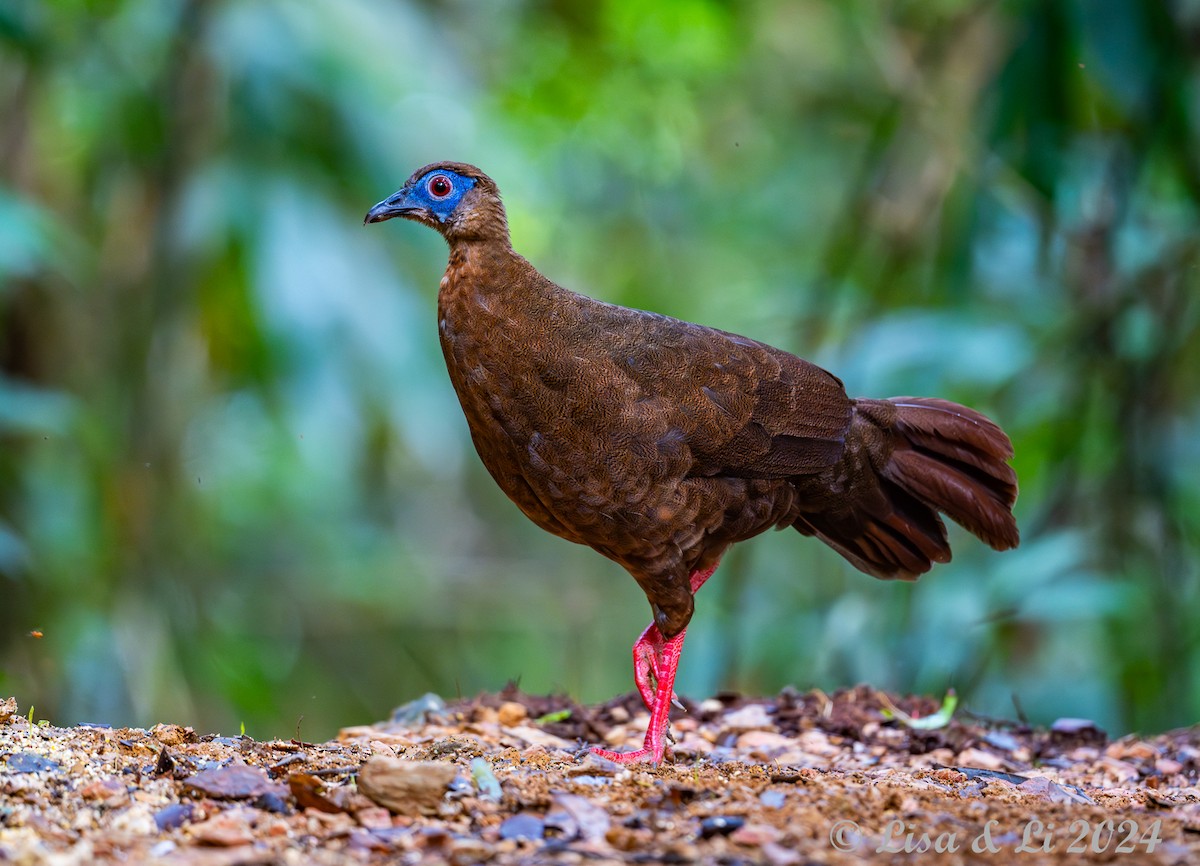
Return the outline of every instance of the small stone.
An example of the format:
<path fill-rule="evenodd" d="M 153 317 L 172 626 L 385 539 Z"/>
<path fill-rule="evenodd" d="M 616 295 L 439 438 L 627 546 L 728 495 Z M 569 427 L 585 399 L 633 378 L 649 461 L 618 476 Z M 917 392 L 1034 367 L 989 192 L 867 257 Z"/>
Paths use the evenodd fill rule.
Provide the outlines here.
<path fill-rule="evenodd" d="M 381 806 L 372 806 L 367 808 L 361 809 L 354 813 L 357 820 L 362 827 L 372 830 L 390 828 L 392 824 L 391 814 L 388 809 Z"/>
<path fill-rule="evenodd" d="M 630 738 L 631 733 L 627 725 L 617 725 L 610 728 L 604 735 L 604 741 L 606 745 L 613 746 L 618 746 L 623 744 Z"/>
<path fill-rule="evenodd" d="M 783 832 L 771 825 L 760 823 L 748 823 L 734 831 L 730 836 L 730 841 L 740 845 L 751 847 L 760 847 L 767 844 L 777 842 L 782 838 Z"/>
<path fill-rule="evenodd" d="M 253 806 L 269 813 L 278 814 L 290 814 L 292 811 L 286 799 L 276 792 L 266 792 L 253 800 Z"/>
<path fill-rule="evenodd" d="M 720 721 L 722 727 L 725 731 L 736 732 L 755 730 L 775 730 L 775 725 L 771 720 L 764 706 L 760 704 L 750 704 L 724 716 Z"/>
<path fill-rule="evenodd" d="M 1111 744 L 1104 750 L 1104 754 L 1109 757 L 1125 760 L 1142 760 L 1147 761 L 1157 759 L 1161 752 L 1150 744 L 1143 741 L 1118 741 Z"/>
<path fill-rule="evenodd" d="M 992 753 L 974 748 L 965 748 L 958 756 L 956 763 L 962 766 L 979 769 L 998 770 L 1004 766 L 1004 760 Z"/>
<path fill-rule="evenodd" d="M 165 839 L 158 842 L 149 849 L 148 854 L 152 859 L 157 859 L 166 857 L 175 851 L 177 845 L 173 840 Z"/>
<path fill-rule="evenodd" d="M 699 850 L 697 846 L 691 843 L 682 841 L 678 841 L 667 845 L 664 851 L 663 862 L 674 863 L 690 863 L 699 860 Z"/>
<path fill-rule="evenodd" d="M 567 776 L 615 776 L 625 771 L 626 767 L 589 751 L 573 766 L 566 769 Z"/>
<path fill-rule="evenodd" d="M 1017 786 L 1018 790 L 1027 795 L 1041 798 L 1050 802 L 1071 802 L 1072 798 L 1058 785 L 1046 777 L 1033 777 Z"/>
<path fill-rule="evenodd" d="M 549 749 L 557 749 L 566 750 L 573 746 L 569 741 L 546 732 L 529 724 L 519 724 L 508 729 L 509 734 L 522 740 L 531 745 L 539 745 Z"/>
<path fill-rule="evenodd" d="M 469 836 L 463 836 L 452 839 L 449 848 L 449 859 L 452 866 L 466 866 L 487 861 L 493 857 L 493 849 L 485 841 Z"/>
<path fill-rule="evenodd" d="M 524 839 L 537 840 L 543 838 L 545 830 L 545 823 L 541 817 L 532 813 L 519 813 L 508 818 L 500 825 L 499 834 L 501 839 Z"/>
<path fill-rule="evenodd" d="M 416 699 L 393 710 L 389 721 L 394 725 L 405 728 L 417 728 L 426 723 L 430 716 L 436 715 L 445 711 L 446 707 L 445 701 L 436 694 L 429 692 Z"/>
<path fill-rule="evenodd" d="M 1064 717 L 1056 720 L 1051 726 L 1050 730 L 1055 733 L 1071 735 L 1077 735 L 1083 733 L 1092 733 L 1099 730 L 1092 720 L 1072 717 Z"/>
<path fill-rule="evenodd" d="M 60 763 L 32 752 L 19 752 L 8 756 L 6 760 L 6 767 L 9 772 L 16 773 L 32 773 L 57 771 L 60 767 Z"/>
<path fill-rule="evenodd" d="M 522 704 L 510 701 L 502 704 L 498 710 L 498 720 L 501 725 L 507 727 L 511 727 L 519 724 L 528 717 L 528 712 L 526 707 Z"/>
<path fill-rule="evenodd" d="M 783 767 L 809 767 L 822 766 L 829 762 L 824 758 L 809 754 L 797 749 L 787 749 L 772 756 L 772 761 L 777 765 Z"/>
<path fill-rule="evenodd" d="M 172 724 L 159 724 L 151 728 L 150 733 L 153 738 L 164 745 L 171 746 L 178 746 L 195 740 L 195 734 L 193 728 Z"/>
<path fill-rule="evenodd" d="M 217 847 L 234 847 L 252 843 L 254 838 L 248 823 L 242 814 L 232 812 L 220 813 L 208 820 L 195 825 L 190 829 L 193 837 L 201 844 Z"/>
<path fill-rule="evenodd" d="M 699 836 L 705 839 L 720 835 L 729 835 L 745 825 L 745 818 L 740 816 L 710 816 L 701 821 Z"/>
<path fill-rule="evenodd" d="M 560 830 L 564 838 L 568 840 L 580 838 L 586 842 L 595 842 L 603 840 L 610 827 L 610 817 L 603 807 L 581 796 L 565 793 L 556 793 L 552 798 L 555 807 L 546 815 L 545 824 Z"/>
<path fill-rule="evenodd" d="M 797 739 L 800 749 L 811 754 L 823 757 L 830 757 L 841 754 L 842 748 L 830 741 L 828 733 L 818 730 L 809 730 L 801 733 Z"/>
<path fill-rule="evenodd" d="M 1155 769 L 1159 774 L 1166 775 L 1174 775 L 1183 772 L 1183 764 L 1175 760 L 1166 758 L 1161 758 L 1155 761 Z"/>
<path fill-rule="evenodd" d="M 762 730 L 751 730 L 743 733 L 737 738 L 736 748 L 761 752 L 768 756 L 772 756 L 792 747 L 794 743 L 793 739 L 772 731 Z"/>
<path fill-rule="evenodd" d="M 435 814 L 450 784 L 458 773 L 454 764 L 432 761 L 409 761 L 395 758 L 375 757 L 365 763 L 359 771 L 358 788 L 372 801 L 396 813 L 413 816 Z"/>
<path fill-rule="evenodd" d="M 1003 751 L 1012 753 L 1020 747 L 1020 743 L 1014 736 L 1007 732 L 1003 731 L 990 731 L 984 735 L 983 739 L 988 744 Z"/>
<path fill-rule="evenodd" d="M 326 785 L 318 778 L 308 773 L 293 773 L 288 778 L 288 788 L 298 807 L 303 810 L 311 809 L 330 814 L 334 814 L 346 811 L 338 804 L 333 802 L 326 794 Z"/>
<path fill-rule="evenodd" d="M 99 801 L 102 806 L 113 808 L 126 804 L 129 799 L 129 794 L 124 784 L 116 778 L 107 777 L 92 782 L 80 790 L 80 796 L 86 800 Z"/>
<path fill-rule="evenodd" d="M 761 850 L 767 861 L 772 866 L 796 866 L 803 861 L 798 852 L 774 842 L 764 844 Z"/>
<path fill-rule="evenodd" d="M 766 790 L 760 794 L 759 799 L 763 806 L 767 808 L 774 809 L 782 808 L 785 804 L 786 800 L 786 796 L 783 791 L 773 790 Z"/>
<path fill-rule="evenodd" d="M 937 780 L 948 783 L 961 783 L 967 781 L 967 777 L 964 773 L 949 767 L 936 770 L 932 775 Z"/>
<path fill-rule="evenodd" d="M 184 787 L 190 792 L 218 799 L 253 799 L 268 793 L 273 793 L 281 797 L 287 797 L 288 790 L 285 786 L 272 782 L 260 768 L 242 764 L 233 764 L 227 766 L 204 770 L 195 774 L 184 781 Z"/>
<path fill-rule="evenodd" d="M 154 822 L 159 831 L 165 831 L 175 829 L 191 820 L 193 813 L 193 805 L 186 803 L 174 803 L 164 807 L 154 814 Z"/>
<path fill-rule="evenodd" d="M 1127 762 L 1108 757 L 1103 757 L 1098 762 L 1099 766 L 1107 773 L 1113 776 L 1120 782 L 1131 782 L 1136 780 L 1142 775 L 1137 767 Z"/>

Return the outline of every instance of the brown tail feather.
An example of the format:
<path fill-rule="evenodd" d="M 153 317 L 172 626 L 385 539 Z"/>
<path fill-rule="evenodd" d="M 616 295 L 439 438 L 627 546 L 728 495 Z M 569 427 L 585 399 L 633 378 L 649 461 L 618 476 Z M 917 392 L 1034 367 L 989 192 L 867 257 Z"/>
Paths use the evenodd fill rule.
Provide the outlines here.
<path fill-rule="evenodd" d="M 1018 490 L 1015 471 L 1005 462 L 1013 456 L 1011 441 L 998 425 L 974 410 L 947 401 L 931 398 L 893 398 L 887 401 L 895 407 L 893 452 L 889 461 L 881 469 L 882 474 L 927 504 L 942 512 L 998 551 L 1017 547 L 1019 532 L 1011 512 Z"/>
<path fill-rule="evenodd" d="M 940 511 L 998 551 L 1018 546 L 1019 534 L 1011 509 L 1017 497 L 1017 477 L 1006 461 L 1013 456 L 1011 441 L 995 423 L 976 411 L 941 399 L 901 397 L 887 400 L 858 400 L 850 435 L 859 439 L 857 452 L 868 459 L 852 471 L 877 478 L 875 494 L 856 497 L 847 508 L 804 515 L 795 525 L 799 531 L 820 537 L 861 570 L 878 577 L 911 579 L 929 570 L 933 563 L 949 561 L 950 551 Z"/>

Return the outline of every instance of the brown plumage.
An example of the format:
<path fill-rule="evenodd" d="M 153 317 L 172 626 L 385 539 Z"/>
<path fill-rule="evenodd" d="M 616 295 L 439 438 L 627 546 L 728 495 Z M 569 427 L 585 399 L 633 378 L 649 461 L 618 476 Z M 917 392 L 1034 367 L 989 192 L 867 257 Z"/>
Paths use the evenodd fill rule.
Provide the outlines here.
<path fill-rule="evenodd" d="M 972 409 L 934 398 L 850 399 L 837 377 L 780 349 L 723 331 L 595 300 L 558 287 L 512 249 L 498 188 L 480 169 L 462 163 L 438 163 L 419 169 L 399 191 L 370 210 L 368 223 L 401 216 L 432 226 L 446 238 L 451 250 L 438 301 L 441 342 L 450 376 L 465 413 L 476 450 L 499 486 L 536 525 L 565 539 L 589 546 L 628 569 L 649 599 L 655 620 L 634 647 L 635 675 L 652 717 L 645 749 L 619 758 L 661 760 L 674 671 L 696 592 L 729 546 L 774 527 L 791 526 L 826 543 L 862 571 L 880 578 L 913 579 L 951 556 L 940 511 L 999 551 L 1018 545 L 1018 531 L 1010 510 L 1018 494 L 1010 441 L 998 426 Z"/>

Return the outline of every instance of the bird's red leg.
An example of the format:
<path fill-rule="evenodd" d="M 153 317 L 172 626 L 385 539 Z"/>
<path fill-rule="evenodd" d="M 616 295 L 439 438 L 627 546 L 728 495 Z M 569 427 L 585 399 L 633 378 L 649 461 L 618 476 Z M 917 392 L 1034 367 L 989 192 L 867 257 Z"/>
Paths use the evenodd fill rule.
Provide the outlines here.
<path fill-rule="evenodd" d="M 678 701 L 672 689 L 682 648 L 684 632 L 680 633 L 669 641 L 665 641 L 656 625 L 651 622 L 632 647 L 635 683 L 646 707 L 652 713 L 643 749 L 632 753 L 617 753 L 600 749 L 592 749 L 594 753 L 609 759 L 627 763 L 648 760 L 659 763 L 665 749 L 670 706 Z M 717 564 L 706 570 L 693 572 L 688 580 L 693 594 L 713 575 Z"/>
<path fill-rule="evenodd" d="M 655 624 L 651 623 L 634 644 L 632 649 L 635 682 L 644 704 L 648 710 L 653 711 L 655 688 L 654 681 L 660 679 L 658 671 L 658 662 L 664 643 L 660 632 Z M 689 580 L 691 590 L 694 595 L 716 570 L 717 566 L 715 563 L 710 569 L 691 573 Z M 677 700 L 673 693 L 670 700 Z"/>
<path fill-rule="evenodd" d="M 653 710 L 654 701 L 655 681 L 659 679 L 658 670 L 658 659 L 662 651 L 663 639 L 656 625 L 651 623 L 633 645 L 633 662 L 635 683 L 645 705 L 648 710 Z"/>
<path fill-rule="evenodd" d="M 652 762 L 656 764 L 661 762 L 665 751 L 670 709 L 672 705 L 673 685 L 687 629 L 663 642 L 655 664 L 656 686 L 652 702 L 650 718 L 642 749 L 623 754 L 593 747 L 592 752 L 603 758 L 622 763 Z"/>

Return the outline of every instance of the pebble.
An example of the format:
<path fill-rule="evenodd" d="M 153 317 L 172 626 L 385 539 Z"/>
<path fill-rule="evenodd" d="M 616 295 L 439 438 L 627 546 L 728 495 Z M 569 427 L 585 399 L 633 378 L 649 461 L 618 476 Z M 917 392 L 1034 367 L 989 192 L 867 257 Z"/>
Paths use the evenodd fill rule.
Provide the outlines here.
<path fill-rule="evenodd" d="M 173 840 L 165 839 L 158 842 L 151 847 L 147 853 L 152 858 L 156 859 L 165 857 L 174 852 L 177 846 Z"/>
<path fill-rule="evenodd" d="M 720 835 L 728 835 L 741 828 L 745 823 L 744 817 L 738 816 L 726 816 L 720 815 L 704 818 L 701 822 L 699 836 L 705 839 Z"/>
<path fill-rule="evenodd" d="M 419 727 L 428 720 L 429 716 L 441 713 L 446 709 L 445 701 L 435 693 L 430 692 L 393 710 L 390 719 L 391 723 L 400 727 L 407 727 L 412 728 Z"/>
<path fill-rule="evenodd" d="M 761 793 L 759 797 L 760 802 L 767 808 L 775 809 L 782 808 L 785 804 L 786 800 L 786 796 L 783 791 L 773 790 L 766 790 Z"/>
<path fill-rule="evenodd" d="M 762 848 L 762 852 L 770 866 L 796 866 L 802 862 L 801 856 L 793 850 L 777 843 L 773 842 L 765 844 Z"/>
<path fill-rule="evenodd" d="M 217 815 L 206 821 L 193 825 L 191 829 L 192 836 L 201 844 L 217 847 L 234 847 L 252 843 L 254 839 L 251 829 L 244 816 L 238 813 L 226 812 Z"/>
<path fill-rule="evenodd" d="M 499 826 L 499 834 L 501 839 L 526 839 L 537 840 L 543 838 L 545 830 L 545 823 L 541 817 L 533 813 L 523 812 L 508 818 Z"/>
<path fill-rule="evenodd" d="M 397 758 L 373 757 L 363 765 L 359 772 L 358 785 L 361 792 L 374 802 L 396 813 L 410 815 L 435 815 L 450 784 L 458 773 L 455 764 L 432 761 L 409 761 Z"/>
<path fill-rule="evenodd" d="M 497 713 L 499 724 L 506 727 L 511 727 L 519 724 L 528 717 L 528 712 L 526 707 L 519 703 L 510 701 L 502 704 Z"/>
<path fill-rule="evenodd" d="M 766 753 L 777 753 L 791 748 L 795 744 L 793 739 L 773 731 L 763 730 L 749 730 L 739 736 L 736 745 L 740 749 L 755 750 Z"/>
<path fill-rule="evenodd" d="M 1161 758 L 1155 761 L 1155 771 L 1163 775 L 1173 775 L 1183 772 L 1183 764 L 1176 760 L 1165 758 Z"/>
<path fill-rule="evenodd" d="M 381 806 L 373 806 L 356 811 L 354 815 L 360 825 L 370 830 L 390 828 L 392 824 L 391 814 L 388 809 Z"/>
<path fill-rule="evenodd" d="M 125 784 L 113 777 L 107 777 L 91 782 L 80 790 L 80 796 L 87 800 L 98 801 L 102 805 L 109 808 L 114 808 L 128 803 L 129 797 Z"/>
<path fill-rule="evenodd" d="M 161 744 L 169 746 L 177 746 L 195 740 L 195 734 L 193 729 L 175 724 L 156 724 L 149 732 L 151 736 Z"/>
<path fill-rule="evenodd" d="M 1104 750 L 1104 754 L 1108 757 L 1125 760 L 1153 760 L 1159 757 L 1160 751 L 1150 744 L 1142 741 L 1118 741 L 1111 744 Z"/>
<path fill-rule="evenodd" d="M 615 776 L 625 771 L 625 766 L 589 751 L 574 765 L 566 770 L 567 775 L 579 777 L 584 776 Z"/>
<path fill-rule="evenodd" d="M 783 835 L 782 831 L 772 825 L 761 823 L 748 823 L 733 832 L 729 838 L 734 843 L 750 847 L 759 847 L 779 841 Z"/>
<path fill-rule="evenodd" d="M 725 731 L 734 732 L 757 730 L 763 730 L 774 731 L 775 727 L 764 706 L 760 704 L 750 704 L 721 718 L 721 725 Z"/>
<path fill-rule="evenodd" d="M 273 793 L 281 797 L 288 796 L 288 789 L 283 785 L 272 782 L 260 768 L 242 764 L 232 764 L 227 766 L 204 770 L 195 774 L 184 781 L 184 788 L 191 792 L 218 799 L 253 799 L 268 793 Z"/>
<path fill-rule="evenodd" d="M 1000 770 L 1004 765 L 1003 759 L 993 753 L 970 747 L 963 750 L 958 754 L 956 763 L 962 766 L 981 769 Z"/>
<path fill-rule="evenodd" d="M 10 773 L 31 773 L 57 771 L 61 766 L 58 762 L 34 753 L 24 752 L 8 755 L 5 766 Z"/>

